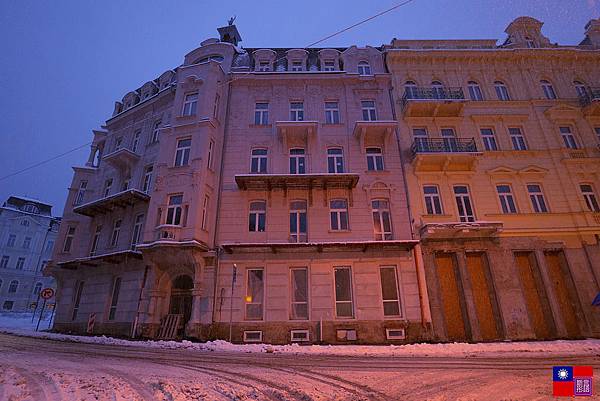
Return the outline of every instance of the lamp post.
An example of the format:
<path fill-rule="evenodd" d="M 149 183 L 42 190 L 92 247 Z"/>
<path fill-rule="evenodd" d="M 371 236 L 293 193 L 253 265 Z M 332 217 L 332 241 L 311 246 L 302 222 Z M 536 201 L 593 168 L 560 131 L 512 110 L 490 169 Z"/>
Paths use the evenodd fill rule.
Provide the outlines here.
<path fill-rule="evenodd" d="M 234 288 L 236 280 L 237 270 L 237 266 L 234 262 L 233 266 L 232 279 L 231 288 L 230 307 L 229 328 L 229 341 L 231 344 L 232 338 L 232 326 L 233 306 L 233 302 Z"/>

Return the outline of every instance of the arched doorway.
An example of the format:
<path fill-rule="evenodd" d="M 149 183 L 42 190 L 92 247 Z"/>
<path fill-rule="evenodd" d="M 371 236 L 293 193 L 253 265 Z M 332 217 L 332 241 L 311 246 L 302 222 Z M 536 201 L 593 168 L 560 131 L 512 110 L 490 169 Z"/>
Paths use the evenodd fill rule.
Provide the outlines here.
<path fill-rule="evenodd" d="M 169 314 L 182 316 L 180 323 L 179 329 L 183 330 L 190 319 L 192 307 L 192 290 L 194 286 L 193 279 L 187 275 L 179 275 L 172 282 L 170 302 L 169 310 Z"/>

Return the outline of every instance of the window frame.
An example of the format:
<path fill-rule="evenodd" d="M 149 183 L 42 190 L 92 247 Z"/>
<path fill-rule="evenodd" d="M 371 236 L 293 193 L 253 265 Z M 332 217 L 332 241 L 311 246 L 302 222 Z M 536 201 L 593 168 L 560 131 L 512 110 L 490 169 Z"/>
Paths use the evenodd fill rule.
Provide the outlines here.
<path fill-rule="evenodd" d="M 176 143 L 175 155 L 174 160 L 173 167 L 182 167 L 189 166 L 189 163 L 191 154 L 192 138 L 190 137 L 183 137 L 181 138 L 177 138 Z M 182 142 L 185 142 L 189 140 L 189 144 L 182 144 Z"/>
<path fill-rule="evenodd" d="M 541 184 L 537 183 L 526 183 L 527 192 L 529 197 L 533 213 L 549 213 L 549 206 L 546 200 L 543 188 Z M 534 191 L 530 188 L 536 185 L 540 190 Z"/>
<path fill-rule="evenodd" d="M 367 162 L 367 171 L 385 171 L 385 166 L 383 154 L 383 147 L 370 146 L 365 149 L 365 153 Z"/>
<path fill-rule="evenodd" d="M 373 229 L 375 241 L 380 241 L 393 240 L 394 231 L 391 211 L 391 207 L 389 199 L 380 198 L 371 199 L 371 213 L 373 224 Z M 377 217 L 381 231 L 377 231 L 377 226 L 375 223 L 375 216 L 377 213 Z M 387 206 L 386 208 L 382 207 L 379 203 L 375 207 L 375 202 L 385 202 Z M 387 224 L 389 227 L 389 231 L 385 230 L 386 223 L 385 212 L 387 212 Z"/>
<path fill-rule="evenodd" d="M 518 214 L 518 209 L 516 199 L 511 185 L 506 183 L 497 183 L 495 186 L 496 192 L 498 197 L 498 201 L 500 205 L 500 209 L 502 214 Z M 501 192 L 499 187 L 507 187 L 509 192 Z"/>
<path fill-rule="evenodd" d="M 8 268 L 8 267 L 10 260 L 10 256 L 8 255 L 2 255 L 2 257 L 0 259 L 0 268 Z"/>
<path fill-rule="evenodd" d="M 545 98 L 549 100 L 556 100 L 557 98 L 557 94 L 552 83 L 548 80 L 547 79 L 543 79 L 541 80 L 540 81 L 540 85 Z"/>
<path fill-rule="evenodd" d="M 254 115 L 254 125 L 261 126 L 265 126 L 269 124 L 269 102 L 264 102 L 255 102 Z M 263 104 L 266 107 L 262 108 Z"/>
<path fill-rule="evenodd" d="M 259 199 L 250 201 L 248 205 L 248 228 L 249 232 L 266 232 L 266 218 L 267 204 L 266 200 Z M 263 207 L 261 209 L 253 207 L 253 205 L 259 205 L 260 203 Z M 262 224 L 262 230 L 260 229 Z"/>
<path fill-rule="evenodd" d="M 122 279 L 119 275 L 113 279 L 111 294 L 111 300 L 109 306 L 108 321 L 114 321 L 115 319 L 118 305 L 118 301 L 121 288 Z"/>
<path fill-rule="evenodd" d="M 511 100 L 510 93 L 508 87 L 505 83 L 504 81 L 496 80 L 498 81 L 494 81 L 494 86 L 497 98 L 497 100 L 502 101 L 509 101 Z"/>
<path fill-rule="evenodd" d="M 329 101 L 324 101 L 325 119 L 325 124 L 330 125 L 340 124 L 341 122 L 340 116 L 339 101 L 335 100 Z"/>
<path fill-rule="evenodd" d="M 487 151 L 498 151 L 499 149 L 494 128 L 490 127 L 480 127 L 480 133 L 481 139 L 484 145 L 484 149 Z M 486 134 L 484 134 L 484 131 L 489 132 Z"/>
<path fill-rule="evenodd" d="M 20 283 L 18 280 L 11 280 L 7 291 L 8 294 L 15 294 L 19 291 L 18 290 Z"/>
<path fill-rule="evenodd" d="M 75 321 L 77 317 L 80 306 L 81 299 L 85 281 L 77 281 L 75 287 L 75 291 L 73 294 L 73 306 L 71 316 L 71 321 Z"/>
<path fill-rule="evenodd" d="M 131 244 L 131 250 L 135 249 L 142 239 L 143 229 L 145 221 L 145 213 L 140 213 L 135 216 L 132 231 Z"/>
<path fill-rule="evenodd" d="M 345 173 L 344 152 L 342 147 L 336 146 L 331 147 L 327 148 L 327 157 L 328 173 L 333 174 L 341 174 Z M 336 152 L 339 151 L 339 153 L 330 153 L 332 152 Z"/>
<path fill-rule="evenodd" d="M 82 204 L 83 202 L 86 190 L 87 190 L 88 180 L 80 180 L 78 190 L 73 203 L 73 206 L 76 206 Z"/>
<path fill-rule="evenodd" d="M 66 232 L 65 239 L 63 246 L 63 253 L 70 253 L 75 236 L 76 228 L 75 226 L 71 225 L 69 225 Z"/>
<path fill-rule="evenodd" d="M 333 274 L 334 278 L 333 282 L 334 288 L 334 310 L 336 319 L 354 319 L 355 317 L 354 293 L 353 284 L 354 283 L 352 271 L 352 266 L 333 266 Z M 348 271 L 348 287 L 347 291 L 349 296 L 349 300 L 344 299 L 340 300 L 338 298 L 338 278 L 336 272 L 345 270 Z M 350 315 L 342 314 L 339 313 L 338 304 L 350 304 Z"/>
<path fill-rule="evenodd" d="M 183 226 L 183 193 L 177 193 L 168 195 L 167 209 L 167 213 L 165 215 L 165 225 L 178 226 Z M 178 198 L 180 198 L 180 202 L 178 204 L 173 202 Z"/>
<path fill-rule="evenodd" d="M 357 67 L 357 73 L 361 76 L 371 76 L 372 74 L 371 67 L 369 61 L 365 60 L 362 60 L 358 62 Z"/>
<path fill-rule="evenodd" d="M 306 200 L 302 199 L 296 199 L 289 202 L 289 238 L 290 242 L 295 243 L 302 243 L 308 241 L 308 204 Z M 296 231 L 292 231 L 292 219 L 294 219 L 294 223 L 296 227 Z M 294 208 L 295 206 L 301 202 L 303 203 L 303 207 Z M 305 230 L 302 232 L 302 225 L 304 219 Z"/>
<path fill-rule="evenodd" d="M 529 150 L 528 144 L 522 129 L 521 127 L 516 127 L 507 127 L 508 132 L 511 140 L 512 150 L 520 151 L 524 151 Z"/>
<path fill-rule="evenodd" d="M 294 147 L 289 149 L 289 174 L 306 174 L 307 170 L 306 155 L 306 149 L 301 147 Z"/>
<path fill-rule="evenodd" d="M 208 211 L 210 204 L 210 196 L 207 194 L 204 195 L 203 202 L 201 220 L 201 229 L 206 231 L 207 229 L 208 217 Z"/>
<path fill-rule="evenodd" d="M 109 178 L 104 181 L 103 193 L 103 197 L 105 198 L 108 197 L 111 193 L 112 188 L 114 181 L 114 179 L 113 178 Z"/>
<path fill-rule="evenodd" d="M 142 192 L 149 194 L 151 189 L 152 184 L 152 180 L 154 172 L 154 167 L 151 163 L 151 165 L 147 165 L 144 169 L 142 184 Z"/>
<path fill-rule="evenodd" d="M 153 126 L 152 136 L 151 137 L 150 144 L 153 144 L 159 142 L 159 136 L 162 123 L 162 120 L 160 119 L 156 121 L 155 122 Z"/>
<path fill-rule="evenodd" d="M 372 99 L 364 99 L 360 101 L 361 107 L 362 121 L 378 121 L 376 100 Z"/>
<path fill-rule="evenodd" d="M 141 141 L 141 137 L 142 131 L 143 130 L 139 129 L 135 131 L 134 134 L 132 141 L 131 150 L 133 153 L 137 153 L 137 151 Z"/>
<path fill-rule="evenodd" d="M 102 224 L 97 224 L 95 229 L 90 248 L 89 256 L 95 256 L 97 251 L 100 240 L 101 232 L 102 234 L 102 228 L 103 228 Z"/>
<path fill-rule="evenodd" d="M 467 82 L 467 86 L 469 94 L 470 100 L 473 101 L 484 101 L 483 91 L 482 90 L 480 84 L 476 81 L 471 80 Z"/>
<path fill-rule="evenodd" d="M 182 116 L 186 117 L 187 116 L 192 116 L 196 115 L 197 111 L 198 101 L 199 97 L 199 93 L 197 92 L 189 92 L 184 94 L 182 110 Z"/>
<path fill-rule="evenodd" d="M 347 199 L 343 198 L 329 199 L 330 231 L 339 232 L 343 232 L 350 231 L 349 220 L 349 204 Z M 343 202 L 345 206 L 341 207 L 333 207 L 334 202 Z M 334 228 L 334 220 L 336 226 L 338 226 Z M 345 228 L 343 227 L 345 224 Z"/>
<path fill-rule="evenodd" d="M 440 215 L 444 215 L 444 209 L 441 195 L 439 185 L 435 184 L 423 184 L 422 189 L 424 205 L 428 216 Z M 425 188 L 435 188 L 435 193 L 427 193 Z"/>
<path fill-rule="evenodd" d="M 310 319 L 310 276 L 308 267 L 304 266 L 297 266 L 293 267 L 290 267 L 289 281 L 290 301 L 289 308 L 290 306 L 289 316 L 289 320 L 300 321 L 306 321 Z M 304 271 L 306 275 L 306 286 L 305 290 L 306 300 L 304 301 L 298 301 L 296 298 L 294 275 L 294 271 Z M 296 312 L 295 305 L 306 305 L 306 316 L 300 316 Z"/>
<path fill-rule="evenodd" d="M 111 234 L 109 246 L 110 248 L 114 248 L 118 246 L 119 242 L 120 233 L 122 226 L 123 222 L 124 221 L 120 218 L 114 220 L 113 224 L 113 228 L 111 232 Z"/>
<path fill-rule="evenodd" d="M 472 200 L 469 186 L 465 184 L 454 184 L 452 187 L 454 196 L 457 214 L 460 222 L 476 222 L 477 220 L 475 212 L 474 204 Z M 466 193 L 457 193 L 456 190 L 458 188 L 466 188 Z M 465 212 L 461 215 L 461 209 Z M 471 213 L 469 214 L 467 209 L 470 209 Z"/>
<path fill-rule="evenodd" d="M 265 301 L 266 279 L 265 269 L 261 267 L 252 267 L 246 268 L 245 277 L 246 275 L 245 286 L 244 313 L 245 320 L 250 321 L 260 321 L 264 320 L 265 312 Z M 255 302 L 251 289 L 250 274 L 253 271 L 261 271 L 261 283 L 262 285 L 261 298 L 260 302 Z M 250 317 L 248 311 L 248 307 L 254 305 L 260 305 L 260 317 Z"/>
<path fill-rule="evenodd" d="M 563 144 L 565 148 L 574 150 L 579 148 L 578 141 L 575 135 L 571 126 L 569 125 L 562 125 L 557 128 L 559 128 L 559 132 L 563 141 Z"/>
<path fill-rule="evenodd" d="M 382 306 L 382 312 L 385 319 L 400 319 L 404 317 L 403 308 L 402 296 L 400 278 L 397 265 L 379 265 L 379 274 L 381 294 Z M 383 286 L 384 280 L 382 276 L 382 271 L 385 269 L 391 269 L 394 273 L 394 280 L 396 296 L 396 299 L 384 299 L 384 288 Z M 398 314 L 386 314 L 386 310 L 385 307 L 386 303 L 391 303 L 393 302 L 397 304 L 398 310 Z"/>
<path fill-rule="evenodd" d="M 600 213 L 600 203 L 598 202 L 598 198 L 593 184 L 585 182 L 586 183 L 580 183 L 579 186 L 580 192 L 586 204 L 588 211 L 596 213 Z M 584 186 L 589 187 L 589 190 L 584 190 Z"/>
<path fill-rule="evenodd" d="M 304 102 L 302 101 L 292 101 L 291 100 L 289 109 L 290 111 L 290 121 L 304 121 Z"/>
<path fill-rule="evenodd" d="M 15 270 L 20 270 L 20 271 L 24 270 L 24 267 L 26 259 L 25 257 L 18 257 L 17 262 L 15 265 Z"/>
<path fill-rule="evenodd" d="M 255 148 L 251 149 L 251 160 L 250 173 L 255 174 L 266 174 L 268 170 L 268 148 L 258 147 L 260 148 Z M 264 154 L 255 154 L 255 152 L 260 152 L 264 150 Z M 254 168 L 255 164 L 256 160 L 256 169 Z M 264 161 L 264 166 L 262 165 Z"/>

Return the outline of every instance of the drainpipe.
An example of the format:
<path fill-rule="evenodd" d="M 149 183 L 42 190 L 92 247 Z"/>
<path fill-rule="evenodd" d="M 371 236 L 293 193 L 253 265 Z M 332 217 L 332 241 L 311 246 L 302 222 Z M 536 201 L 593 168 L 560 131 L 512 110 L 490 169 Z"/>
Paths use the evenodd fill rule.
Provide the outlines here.
<path fill-rule="evenodd" d="M 421 315 L 421 324 L 424 329 L 431 325 L 432 319 L 428 295 L 424 265 L 420 242 L 413 247 L 413 254 L 417 277 L 417 282 L 419 290 L 419 300 Z M 413 217 L 409 195 L 405 169 L 404 159 L 400 140 L 398 127 L 395 127 L 394 132 L 401 163 L 401 170 L 405 195 L 409 218 L 409 223 L 411 239 L 415 239 L 415 234 L 413 224 Z M 398 121 L 396 113 L 392 87 L 388 91 L 394 120 Z"/>

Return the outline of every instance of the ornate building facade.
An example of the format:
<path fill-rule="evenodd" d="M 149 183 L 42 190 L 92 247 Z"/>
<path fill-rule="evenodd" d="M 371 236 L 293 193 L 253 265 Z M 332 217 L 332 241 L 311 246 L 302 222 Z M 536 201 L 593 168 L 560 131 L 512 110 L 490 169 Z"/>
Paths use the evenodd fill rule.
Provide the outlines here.
<path fill-rule="evenodd" d="M 598 284 L 600 218 L 595 190 L 598 183 L 598 92 L 591 86 L 598 81 L 598 22 L 589 22 L 584 43 L 569 47 L 552 45 L 541 34 L 541 22 L 522 17 L 509 25 L 507 42 L 497 47 L 495 40 L 451 41 L 393 41 L 389 46 L 310 49 L 240 48 L 240 36 L 234 24 L 219 29 L 220 39 L 209 39 L 185 56 L 183 64 L 124 96 L 102 130 L 96 130 L 87 166 L 76 167 L 50 272 L 59 283 L 56 330 L 84 331 L 92 313 L 97 321 L 92 332 L 165 338 L 181 336 L 274 342 L 380 343 L 431 340 L 578 337 L 598 334 L 598 319 L 590 305 Z"/>

